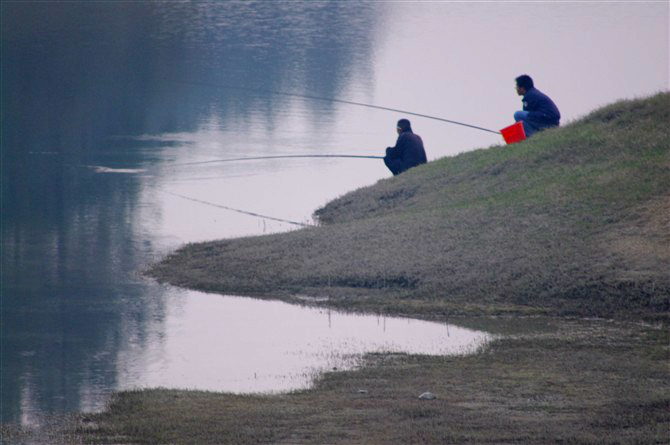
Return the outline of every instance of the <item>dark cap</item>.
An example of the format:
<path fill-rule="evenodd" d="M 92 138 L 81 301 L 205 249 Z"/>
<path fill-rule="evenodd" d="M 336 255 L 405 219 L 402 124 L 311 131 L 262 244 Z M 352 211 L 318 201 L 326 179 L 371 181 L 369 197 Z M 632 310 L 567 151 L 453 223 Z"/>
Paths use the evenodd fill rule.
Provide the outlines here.
<path fill-rule="evenodd" d="M 407 119 L 400 119 L 397 123 L 397 127 L 399 128 L 403 131 L 411 130 L 411 125 L 409 120 Z"/>

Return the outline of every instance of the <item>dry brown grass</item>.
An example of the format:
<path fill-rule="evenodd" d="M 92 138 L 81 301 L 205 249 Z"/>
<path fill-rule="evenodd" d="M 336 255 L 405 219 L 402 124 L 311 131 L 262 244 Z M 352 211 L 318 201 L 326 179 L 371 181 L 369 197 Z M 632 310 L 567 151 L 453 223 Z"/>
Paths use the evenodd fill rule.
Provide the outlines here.
<path fill-rule="evenodd" d="M 650 201 L 633 210 L 629 216 L 629 220 L 612 227 L 600 238 L 601 247 L 606 254 L 615 255 L 625 260 L 631 280 L 637 278 L 660 266 L 670 272 L 670 194 Z"/>

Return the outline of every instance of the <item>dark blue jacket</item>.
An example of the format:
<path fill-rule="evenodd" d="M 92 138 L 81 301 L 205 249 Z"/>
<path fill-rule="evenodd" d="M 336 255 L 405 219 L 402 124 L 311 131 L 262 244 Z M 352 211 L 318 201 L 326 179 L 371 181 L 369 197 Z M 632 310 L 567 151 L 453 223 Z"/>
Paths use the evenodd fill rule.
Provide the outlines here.
<path fill-rule="evenodd" d="M 536 88 L 530 88 L 523 97 L 523 110 L 530 112 L 527 120 L 530 124 L 540 129 L 559 125 L 560 119 L 560 113 L 557 107 L 549 97 Z"/>
<path fill-rule="evenodd" d="M 410 168 L 428 162 L 421 137 L 413 133 L 411 129 L 403 132 L 399 135 L 395 147 L 387 147 L 384 162 L 394 175 L 401 173 Z"/>

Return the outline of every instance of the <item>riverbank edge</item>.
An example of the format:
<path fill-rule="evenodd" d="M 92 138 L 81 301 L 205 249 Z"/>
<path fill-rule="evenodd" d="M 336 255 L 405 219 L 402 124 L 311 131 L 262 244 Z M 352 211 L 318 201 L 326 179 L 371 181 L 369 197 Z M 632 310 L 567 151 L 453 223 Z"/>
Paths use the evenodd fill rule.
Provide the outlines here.
<path fill-rule="evenodd" d="M 626 310 L 615 312 L 619 321 L 600 319 L 597 314 L 563 311 L 551 306 L 535 306 L 498 299 L 470 301 L 463 307 L 464 299 L 450 302 L 408 297 L 417 287 L 395 274 L 396 287 L 339 287 L 318 282 L 316 288 L 289 286 L 274 294 L 249 287 L 229 288 L 210 285 L 192 287 L 200 290 L 279 298 L 286 301 L 389 314 L 458 322 L 458 315 L 480 315 L 480 320 L 462 320 L 464 325 L 475 328 L 498 323 L 490 330 L 504 335 L 476 354 L 460 357 L 433 357 L 387 354 L 368 355 L 366 366 L 359 370 L 323 374 L 313 389 L 288 394 L 243 396 L 192 391 L 154 390 L 121 392 L 114 397 L 105 413 L 76 416 L 66 429 L 56 432 L 68 443 L 504 443 L 665 443 L 670 425 L 670 379 L 667 369 L 670 350 L 666 314 L 644 311 L 626 316 Z M 597 118 L 614 120 L 632 108 L 640 108 L 642 101 L 632 101 L 601 110 Z M 346 195 L 320 213 L 337 224 L 337 213 L 330 210 L 348 207 Z M 338 223 L 349 224 L 366 209 L 355 209 Z M 532 323 L 541 326 L 530 333 L 520 331 L 517 326 Z M 419 393 L 431 391 L 438 397 L 431 401 L 418 400 Z M 662 133 L 667 127 L 664 114 L 655 120 Z M 405 205 L 420 207 L 409 199 L 391 209 L 397 211 Z M 213 243 L 202 243 L 197 248 L 210 249 Z M 258 243 L 262 238 L 251 238 L 243 243 Z M 328 300 L 317 298 L 326 288 Z M 669 101 L 667 94 L 655 98 Z M 316 299 L 299 295 L 310 295 L 313 289 Z M 188 248 L 177 255 L 190 255 Z M 381 186 L 386 187 L 394 181 L 384 181 Z M 187 285 L 175 279 L 174 284 Z"/>
<path fill-rule="evenodd" d="M 670 116 L 670 93 L 661 93 L 649 98 L 618 102 L 597 110 L 584 118 L 560 128 L 548 130 L 520 144 L 490 147 L 435 161 L 341 196 L 314 212 L 321 225 L 278 234 L 187 244 L 148 269 L 147 274 L 160 282 L 213 293 L 269 298 L 346 310 L 442 320 L 454 316 L 539 316 L 597 317 L 666 323 L 670 322 L 670 248 L 666 214 L 670 214 L 670 150 L 667 145 Z"/>
<path fill-rule="evenodd" d="M 667 371 L 670 334 L 657 326 L 602 320 L 553 319 L 542 317 L 520 321 L 534 324 L 529 330 L 510 319 L 495 319 L 497 332 L 504 334 L 473 355 L 437 357 L 396 354 L 368 354 L 365 365 L 358 370 L 330 372 L 321 375 L 312 389 L 276 395 L 241 395 L 198 391 L 155 389 L 118 392 L 102 414 L 80 414 L 52 423 L 39 431 L 2 428 L 8 443 L 200 444 L 296 444 L 505 443 L 569 443 L 584 444 L 667 443 L 667 432 L 670 428 L 670 378 Z M 437 397 L 432 400 L 421 400 L 418 396 L 427 390 Z"/>
<path fill-rule="evenodd" d="M 392 218 L 409 207 L 426 212 L 414 198 L 422 192 L 421 183 L 459 190 L 457 181 L 442 185 L 425 170 L 439 168 L 439 162 L 425 168 L 340 197 L 316 212 L 324 227 L 268 237 L 187 246 L 149 271 L 152 277 L 206 291 L 237 293 L 298 303 L 435 320 L 462 315 L 488 316 L 483 323 L 465 321 L 467 327 L 488 329 L 505 335 L 474 356 L 447 359 L 424 357 L 381 355 L 368 358 L 368 366 L 358 371 L 325 374 L 312 390 L 281 396 L 243 398 L 196 393 L 146 392 L 122 395 L 110 410 L 110 420 L 127 410 L 172 396 L 192 402 L 198 400 L 211 408 L 223 400 L 232 405 L 228 414 L 217 420 L 223 424 L 240 417 L 255 419 L 243 427 L 234 422 L 199 439 L 204 442 L 372 443 L 561 442 L 590 443 L 659 442 L 670 423 L 670 382 L 664 369 L 668 356 L 667 321 L 656 305 L 642 309 L 610 311 L 564 309 L 550 305 L 533 305 L 531 299 L 520 300 L 478 298 L 428 299 L 410 276 L 395 272 L 385 276 L 370 274 L 362 279 L 360 270 L 342 269 L 349 280 L 320 279 L 307 270 L 304 284 L 294 275 L 271 274 L 254 283 L 254 276 L 260 267 L 289 270 L 294 263 L 283 264 L 278 258 L 285 248 L 307 251 L 316 238 L 301 235 L 345 225 L 346 230 L 329 232 L 349 252 L 365 252 L 371 237 L 365 227 L 370 221 L 383 220 L 385 229 L 392 232 L 399 221 Z M 526 142 L 526 152 L 516 145 L 520 158 L 545 149 L 547 161 L 534 162 L 531 168 L 549 170 L 552 166 L 560 169 L 581 153 L 553 153 L 548 144 L 567 147 L 576 144 L 573 135 L 590 140 L 580 151 L 597 150 L 607 144 L 622 152 L 617 143 L 628 144 L 654 132 L 666 135 L 670 95 L 666 93 L 648 99 L 621 102 L 597 111 L 568 128 Z M 473 163 L 474 182 L 492 177 L 514 180 L 514 158 L 501 158 L 494 148 L 441 161 L 451 175 L 448 162 Z M 668 205 L 651 193 L 624 203 L 644 217 L 635 220 L 639 232 L 659 242 L 656 217 Z M 197 266 L 206 272 L 194 281 L 161 274 L 160 267 L 171 264 L 188 274 Z M 653 326 L 585 319 L 595 315 L 660 323 Z M 157 442 L 185 442 L 197 432 L 154 437 Z M 423 391 L 435 392 L 441 400 L 432 406 L 423 404 L 416 397 Z M 515 323 L 549 325 L 530 334 L 513 331 Z M 611 211 L 599 224 L 608 228 L 627 223 Z M 241 287 L 218 279 L 227 272 L 245 277 Z M 377 397 L 374 403 L 350 396 L 360 388 Z M 588 168 L 584 175 L 605 175 L 616 168 L 607 163 L 607 168 Z M 644 152 L 652 164 L 668 160 L 668 148 L 653 157 Z M 595 164 L 608 154 L 600 153 L 574 162 Z M 538 205 L 514 208 L 530 214 L 546 207 L 541 199 Z M 146 430 L 133 422 L 145 438 L 158 434 L 150 422 Z M 611 241 L 627 230 L 616 230 L 611 234 L 598 233 L 602 240 Z M 278 291 L 262 281 L 284 278 Z M 356 251 L 342 239 L 347 236 L 357 239 Z M 334 256 L 338 260 L 356 261 L 351 255 Z M 218 261 L 225 266 L 211 269 L 211 261 Z M 495 206 L 488 206 L 488 215 L 497 215 Z M 315 261 L 315 256 L 305 255 L 300 261 Z M 594 214 L 580 215 L 579 225 Z M 268 418 L 283 420 L 267 427 Z M 486 192 L 468 199 L 487 199 Z M 453 217 L 458 203 L 451 205 L 449 215 Z M 646 124 L 643 116 L 645 107 L 649 110 Z M 208 418 L 203 412 L 192 420 Z M 288 245 L 275 239 L 290 238 Z M 499 323 L 493 328 L 491 315 Z M 641 157 L 636 150 L 631 158 Z M 186 265 L 178 260 L 187 257 Z"/>

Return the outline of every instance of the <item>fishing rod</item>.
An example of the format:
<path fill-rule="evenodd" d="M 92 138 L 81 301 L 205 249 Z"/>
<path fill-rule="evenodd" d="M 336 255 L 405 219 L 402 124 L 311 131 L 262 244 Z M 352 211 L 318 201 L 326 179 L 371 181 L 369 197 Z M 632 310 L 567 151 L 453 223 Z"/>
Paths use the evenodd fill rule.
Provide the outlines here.
<path fill-rule="evenodd" d="M 264 219 L 280 222 L 286 223 L 303 227 L 314 227 L 315 225 L 311 224 L 298 222 L 269 216 L 234 208 L 198 199 L 187 196 L 164 190 L 161 190 L 161 192 L 184 199 L 190 201 L 222 209 L 239 213 Z"/>
<path fill-rule="evenodd" d="M 252 157 L 229 158 L 223 159 L 217 159 L 205 161 L 188 162 L 172 164 L 177 166 L 190 165 L 196 165 L 214 163 L 257 160 L 277 159 L 292 158 L 351 158 L 374 159 L 382 159 L 385 157 L 379 156 L 353 155 L 335 154 L 313 154 L 311 155 L 276 155 Z"/>
<path fill-rule="evenodd" d="M 462 126 L 500 135 L 500 132 L 486 128 L 466 123 L 434 116 L 403 110 L 387 107 L 340 99 L 311 95 L 283 92 L 263 89 L 221 84 L 217 84 L 208 82 L 196 81 L 188 81 L 169 79 L 163 79 L 164 81 L 169 82 L 225 89 L 232 89 L 283 96 L 304 98 L 314 100 L 331 102 L 351 105 L 388 111 L 421 117 Z"/>

